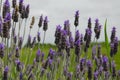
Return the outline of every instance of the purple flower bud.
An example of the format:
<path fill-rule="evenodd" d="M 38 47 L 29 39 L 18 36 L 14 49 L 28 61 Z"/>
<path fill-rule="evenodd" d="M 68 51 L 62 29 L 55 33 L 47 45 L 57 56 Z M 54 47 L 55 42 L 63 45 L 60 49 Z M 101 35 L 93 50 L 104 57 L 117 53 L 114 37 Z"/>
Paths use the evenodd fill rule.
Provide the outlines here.
<path fill-rule="evenodd" d="M 19 0 L 19 3 L 23 3 L 24 0 Z"/>
<path fill-rule="evenodd" d="M 11 20 L 11 14 L 10 13 L 6 13 L 6 15 L 4 19 L 4 21 L 5 23 Z"/>
<path fill-rule="evenodd" d="M 16 0 L 12 0 L 12 7 L 15 8 L 17 4 Z"/>
<path fill-rule="evenodd" d="M 40 56 L 41 52 L 40 49 L 39 49 L 36 54 L 36 62 L 39 62 L 40 60 Z"/>
<path fill-rule="evenodd" d="M 67 76 L 67 80 L 72 80 L 72 73 L 68 72 Z"/>
<path fill-rule="evenodd" d="M 94 74 L 94 80 L 98 80 L 98 73 L 99 75 L 98 71 L 95 71 Z"/>
<path fill-rule="evenodd" d="M 39 24 L 38 22 L 39 29 L 42 25 L 43 21 L 43 15 L 41 15 L 39 19 Z"/>
<path fill-rule="evenodd" d="M 6 0 L 4 3 L 5 6 L 10 7 L 10 5 L 9 0 Z"/>
<path fill-rule="evenodd" d="M 104 75 L 105 75 L 105 79 L 103 80 L 109 80 L 110 74 L 107 70 Z"/>
<path fill-rule="evenodd" d="M 113 78 L 116 77 L 116 73 L 115 62 L 113 60 L 112 65 L 112 76 Z"/>
<path fill-rule="evenodd" d="M 87 66 L 90 67 L 92 67 L 92 64 L 90 60 L 87 61 Z"/>
<path fill-rule="evenodd" d="M 103 56 L 103 70 L 106 71 L 108 70 L 108 58 L 105 56 Z"/>
<path fill-rule="evenodd" d="M 89 18 L 88 21 L 88 28 L 91 28 L 92 23 L 91 22 L 91 18 Z"/>
<path fill-rule="evenodd" d="M 90 60 L 87 61 L 88 71 L 88 79 L 91 80 L 92 80 L 92 64 Z"/>
<path fill-rule="evenodd" d="M 19 0 L 19 13 L 22 13 L 23 5 L 23 1 L 25 0 Z"/>
<path fill-rule="evenodd" d="M 44 20 L 43 29 L 45 32 L 48 28 L 48 17 L 46 16 Z"/>
<path fill-rule="evenodd" d="M 115 55 L 118 51 L 118 37 L 115 37 L 114 40 L 114 53 Z"/>
<path fill-rule="evenodd" d="M 79 24 L 79 11 L 76 11 L 75 15 L 75 19 L 74 24 L 76 28 Z"/>
<path fill-rule="evenodd" d="M 78 29 L 75 34 L 75 42 L 80 39 L 80 34 Z"/>
<path fill-rule="evenodd" d="M 29 3 L 26 7 L 25 12 L 25 18 L 28 18 L 30 10 Z"/>
<path fill-rule="evenodd" d="M 113 42 L 116 35 L 116 29 L 117 28 L 113 27 L 111 32 L 111 36 L 110 39 L 111 37 L 111 42 Z"/>
<path fill-rule="evenodd" d="M 20 72 L 19 77 L 20 80 L 23 80 L 23 74 L 24 73 Z"/>
<path fill-rule="evenodd" d="M 7 65 L 4 70 L 3 80 L 8 80 L 8 73 L 9 69 Z"/>

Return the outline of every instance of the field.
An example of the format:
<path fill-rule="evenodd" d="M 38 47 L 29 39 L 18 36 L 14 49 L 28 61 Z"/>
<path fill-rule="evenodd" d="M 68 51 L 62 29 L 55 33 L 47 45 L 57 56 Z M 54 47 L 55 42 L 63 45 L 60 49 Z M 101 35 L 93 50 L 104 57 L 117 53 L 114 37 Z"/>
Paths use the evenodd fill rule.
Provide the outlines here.
<path fill-rule="evenodd" d="M 19 3 L 17 4 L 16 0 L 12 0 L 12 6 L 8 0 L 3 1 L 1 0 L 0 3 L 0 40 L 0 80 L 120 80 L 120 59 L 119 61 L 120 55 L 120 39 L 118 39 L 119 35 L 116 35 L 117 31 L 117 27 L 113 27 L 111 30 L 111 34 L 112 35 L 108 36 L 107 31 L 108 27 L 107 26 L 107 18 L 103 26 L 102 26 L 97 17 L 95 20 L 95 24 L 93 27 L 92 24 L 93 24 L 90 17 L 88 19 L 88 23 L 85 32 L 85 34 L 80 33 L 78 27 L 80 26 L 79 21 L 80 13 L 79 15 L 79 10 L 76 11 L 74 17 L 74 23 L 70 23 L 70 20 L 65 20 L 63 24 L 63 26 L 59 25 L 56 26 L 56 30 L 51 34 L 54 34 L 54 44 L 46 44 L 45 39 L 46 41 L 46 35 L 49 28 L 49 17 L 47 16 L 43 16 L 43 14 L 40 15 L 37 28 L 35 27 L 34 26 L 36 19 L 34 15 L 29 21 L 30 4 L 24 4 L 24 0 L 19 0 Z M 97 42 L 99 39 L 101 35 L 101 29 L 104 29 L 104 36 L 105 40 L 102 42 Z M 37 29 L 37 34 L 33 35 L 31 35 L 33 28 Z M 42 39 L 40 32 L 41 27 L 44 32 L 43 37 Z M 75 30 L 73 31 L 70 26 L 70 24 L 74 24 Z M 29 26 L 26 22 L 30 22 Z M 30 27 L 27 29 L 26 25 Z M 94 41 L 93 42 L 92 37 L 94 37 Z M 71 34 L 75 33 L 75 35 L 74 36 Z M 26 42 L 24 46 L 24 41 L 26 41 Z M 27 39 L 26 37 L 25 35 L 27 35 Z M 28 34 L 26 33 L 29 32 Z M 96 34 L 94 35 L 91 34 Z"/>

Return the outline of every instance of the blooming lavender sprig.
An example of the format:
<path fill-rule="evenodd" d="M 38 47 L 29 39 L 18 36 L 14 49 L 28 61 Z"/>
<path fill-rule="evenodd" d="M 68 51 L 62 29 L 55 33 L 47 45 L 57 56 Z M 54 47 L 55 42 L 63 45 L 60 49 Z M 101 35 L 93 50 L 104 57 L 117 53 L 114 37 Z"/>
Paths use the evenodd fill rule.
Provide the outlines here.
<path fill-rule="evenodd" d="M 30 5 L 28 4 L 25 8 L 25 18 L 27 19 L 29 17 L 30 9 Z"/>
<path fill-rule="evenodd" d="M 69 40 L 66 40 L 66 50 L 67 56 L 66 54 L 67 60 L 69 56 L 70 58 L 70 46 L 71 48 Z"/>
<path fill-rule="evenodd" d="M 92 27 L 91 18 L 89 18 L 88 21 L 88 28 L 91 28 Z"/>
<path fill-rule="evenodd" d="M 39 49 L 36 54 L 36 62 L 39 62 L 40 60 L 41 51 Z"/>
<path fill-rule="evenodd" d="M 19 16 L 18 11 L 18 7 L 16 6 L 14 10 L 13 8 L 12 17 L 12 18 L 14 22 L 18 22 L 18 18 Z"/>
<path fill-rule="evenodd" d="M 87 59 L 83 58 L 81 59 L 80 60 L 80 71 L 83 72 L 84 71 L 85 63 L 86 65 L 86 60 Z"/>
<path fill-rule="evenodd" d="M 21 19 L 24 19 L 25 18 L 26 8 L 25 10 L 25 5 L 23 5 L 22 8 L 21 14 L 20 15 Z"/>
<path fill-rule="evenodd" d="M 116 76 L 116 67 L 115 69 L 116 66 L 114 60 L 112 63 L 112 77 L 115 78 Z"/>
<path fill-rule="evenodd" d="M 84 50 L 86 53 L 88 49 L 91 41 L 92 31 L 89 27 L 87 30 L 86 28 L 86 32 L 84 37 L 84 41 L 86 41 Z"/>
<path fill-rule="evenodd" d="M 108 58 L 105 56 L 103 56 L 102 60 L 103 58 L 103 71 L 108 71 Z"/>
<path fill-rule="evenodd" d="M 98 71 L 95 71 L 94 74 L 94 80 L 98 80 L 98 75 L 99 75 Z"/>
<path fill-rule="evenodd" d="M 75 41 L 73 42 L 75 42 L 80 39 L 80 34 L 78 29 L 75 34 Z"/>
<path fill-rule="evenodd" d="M 110 45 L 111 49 L 110 52 L 110 56 L 113 57 L 114 53 L 114 43 L 111 43 Z"/>
<path fill-rule="evenodd" d="M 3 79 L 4 80 L 8 80 L 8 75 L 9 67 L 7 65 L 4 70 Z"/>
<path fill-rule="evenodd" d="M 115 37 L 114 40 L 114 53 L 115 55 L 118 51 L 118 37 Z"/>
<path fill-rule="evenodd" d="M 54 43 L 58 46 L 60 44 L 61 38 L 61 27 L 62 26 L 58 25 L 56 27 L 55 35 L 55 39 Z"/>
<path fill-rule="evenodd" d="M 18 72 L 22 71 L 23 67 L 23 64 L 18 60 L 14 61 L 16 62 L 16 69 Z"/>
<path fill-rule="evenodd" d="M 75 48 L 76 60 L 78 63 L 80 55 L 81 44 L 79 39 L 75 42 L 75 45 L 76 43 Z"/>
<path fill-rule="evenodd" d="M 4 4 L 3 5 L 3 12 L 1 13 L 3 13 L 2 17 L 5 18 L 6 14 L 6 13 L 10 13 L 10 5 L 9 0 L 5 0 Z"/>
<path fill-rule="evenodd" d="M 87 61 L 88 73 L 88 80 L 92 80 L 92 64 L 90 60 Z"/>
<path fill-rule="evenodd" d="M 0 43 L 0 58 L 3 58 L 4 57 L 4 53 L 5 45 L 2 43 Z"/>
<path fill-rule="evenodd" d="M 17 4 L 16 0 L 12 0 L 12 7 L 15 8 Z"/>
<path fill-rule="evenodd" d="M 38 22 L 39 29 L 42 25 L 43 21 L 43 15 L 41 15 L 39 19 L 39 24 Z"/>
<path fill-rule="evenodd" d="M 19 0 L 19 13 L 21 14 L 22 13 L 23 5 L 24 0 Z"/>
<path fill-rule="evenodd" d="M 73 40 L 72 32 L 70 32 L 69 39 L 70 44 L 70 48 L 74 48 L 74 38 Z"/>
<path fill-rule="evenodd" d="M 79 11 L 76 11 L 75 15 L 75 19 L 74 24 L 76 28 L 79 24 Z"/>
<path fill-rule="evenodd" d="M 43 44 L 44 44 L 46 33 L 46 32 L 48 28 L 48 17 L 46 16 L 44 20 L 43 27 L 44 33 Z"/>
<path fill-rule="evenodd" d="M 64 29 L 67 33 L 67 35 L 70 35 L 70 25 L 69 20 L 66 20 L 64 23 Z"/>
<path fill-rule="evenodd" d="M 112 43 L 113 42 L 115 37 L 116 37 L 116 29 L 117 28 L 113 27 L 111 33 L 111 38 L 110 36 L 111 42 Z"/>
<path fill-rule="evenodd" d="M 64 50 L 66 46 L 67 33 L 65 30 L 62 30 L 61 40 L 61 44 L 59 45 L 61 45 L 61 49 Z"/>

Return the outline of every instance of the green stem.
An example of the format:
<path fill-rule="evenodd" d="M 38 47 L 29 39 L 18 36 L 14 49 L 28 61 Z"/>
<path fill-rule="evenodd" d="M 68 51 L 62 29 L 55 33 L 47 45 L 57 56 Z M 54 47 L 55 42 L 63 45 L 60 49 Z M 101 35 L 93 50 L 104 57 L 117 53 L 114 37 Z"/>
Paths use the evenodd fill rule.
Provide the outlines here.
<path fill-rule="evenodd" d="M 45 37 L 46 35 L 46 31 L 44 31 L 43 43 L 42 47 L 43 46 L 44 48 Z"/>

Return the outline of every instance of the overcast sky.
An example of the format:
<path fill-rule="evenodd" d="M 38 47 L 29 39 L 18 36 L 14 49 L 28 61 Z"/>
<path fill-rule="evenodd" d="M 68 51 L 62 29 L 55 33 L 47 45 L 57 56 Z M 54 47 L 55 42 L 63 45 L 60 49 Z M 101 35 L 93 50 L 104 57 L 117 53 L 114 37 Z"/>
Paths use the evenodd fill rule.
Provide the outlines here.
<path fill-rule="evenodd" d="M 36 21 L 35 25 L 32 31 L 32 35 L 35 35 L 38 25 L 37 27 L 39 17 L 42 13 L 45 17 L 47 14 L 49 21 L 49 27 L 47 33 L 45 42 L 50 43 L 54 43 L 54 33 L 56 26 L 57 25 L 59 24 L 63 26 L 64 21 L 66 20 L 70 20 L 71 26 L 71 31 L 74 32 L 74 24 L 73 26 L 74 20 L 74 15 L 76 10 L 79 10 L 80 14 L 80 20 L 79 18 L 80 26 L 79 24 L 78 28 L 80 31 L 80 33 L 84 34 L 87 27 L 88 18 L 91 17 L 92 19 L 92 23 L 93 23 L 92 27 L 94 27 L 95 19 L 98 18 L 101 24 L 102 25 L 104 26 L 105 19 L 107 18 L 108 22 L 108 27 L 107 25 L 108 31 L 107 29 L 109 37 L 110 36 L 111 30 L 114 25 L 117 29 L 117 36 L 119 36 L 119 41 L 120 39 L 120 0 L 25 0 L 25 4 L 29 3 L 30 5 L 30 17 L 35 15 Z M 104 39 L 103 27 L 102 26 L 102 31 L 101 36 L 99 40 L 99 41 L 103 41 Z M 43 32 L 41 28 L 41 38 L 43 38 Z M 93 31 L 93 35 L 94 37 L 94 33 Z"/>

